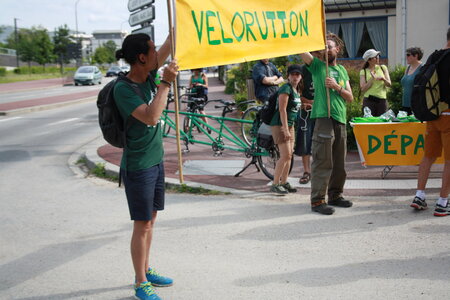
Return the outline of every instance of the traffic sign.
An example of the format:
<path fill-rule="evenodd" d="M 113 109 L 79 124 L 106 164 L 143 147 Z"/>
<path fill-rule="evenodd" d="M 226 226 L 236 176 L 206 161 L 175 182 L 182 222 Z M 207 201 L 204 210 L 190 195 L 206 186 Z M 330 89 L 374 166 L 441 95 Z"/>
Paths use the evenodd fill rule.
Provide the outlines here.
<path fill-rule="evenodd" d="M 140 28 L 132 31 L 133 34 L 139 33 L 143 33 L 149 35 L 153 42 L 154 40 L 154 26 L 152 25 L 148 25 L 150 26 Z"/>
<path fill-rule="evenodd" d="M 146 8 L 130 15 L 129 19 L 129 23 L 130 27 L 138 25 L 142 23 L 149 22 L 153 21 L 155 17 L 155 8 L 152 4 L 152 6 Z"/>
<path fill-rule="evenodd" d="M 128 8 L 130 12 L 132 12 L 136 10 L 145 6 L 147 6 L 155 2 L 153 1 L 155 0 L 129 0 L 128 4 Z"/>

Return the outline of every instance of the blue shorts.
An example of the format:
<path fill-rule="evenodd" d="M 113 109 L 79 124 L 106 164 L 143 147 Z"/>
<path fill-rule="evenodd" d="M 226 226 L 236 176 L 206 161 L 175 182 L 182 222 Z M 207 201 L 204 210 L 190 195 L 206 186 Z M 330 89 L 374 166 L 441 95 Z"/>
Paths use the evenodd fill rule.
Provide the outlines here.
<path fill-rule="evenodd" d="M 121 174 L 125 188 L 131 220 L 148 221 L 152 219 L 152 211 L 164 210 L 165 196 L 165 175 L 163 161 L 162 163 L 146 169 L 135 171 L 131 171 L 121 170 Z"/>

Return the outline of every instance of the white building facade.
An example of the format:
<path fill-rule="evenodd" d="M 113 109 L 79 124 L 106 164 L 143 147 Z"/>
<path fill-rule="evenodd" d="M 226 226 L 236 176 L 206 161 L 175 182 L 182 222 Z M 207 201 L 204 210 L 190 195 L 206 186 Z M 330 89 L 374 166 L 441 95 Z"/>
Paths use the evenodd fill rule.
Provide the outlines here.
<path fill-rule="evenodd" d="M 405 53 L 407 48 L 414 46 L 421 47 L 424 51 L 424 60 L 436 49 L 442 48 L 446 42 L 446 34 L 450 24 L 450 0 L 374 0 L 370 1 L 364 0 L 324 0 L 326 10 L 327 30 L 339 34 L 346 44 L 346 50 L 344 56 L 344 60 L 360 60 L 365 50 L 372 48 L 381 51 L 381 58 L 387 59 L 390 65 L 405 64 Z"/>

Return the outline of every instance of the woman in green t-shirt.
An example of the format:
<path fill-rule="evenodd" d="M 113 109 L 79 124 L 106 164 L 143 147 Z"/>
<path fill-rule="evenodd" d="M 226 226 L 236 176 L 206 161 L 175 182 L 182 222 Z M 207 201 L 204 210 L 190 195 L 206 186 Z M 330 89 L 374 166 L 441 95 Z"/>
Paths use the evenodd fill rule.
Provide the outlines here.
<path fill-rule="evenodd" d="M 360 72 L 360 87 L 361 93 L 364 93 L 363 103 L 363 107 L 369 107 L 373 116 L 379 116 L 387 111 L 388 107 L 386 96 L 387 96 L 387 88 L 391 86 L 391 81 L 387 67 L 379 63 L 380 52 L 373 49 L 369 49 L 362 55 L 365 62 L 363 68 Z"/>
<path fill-rule="evenodd" d="M 287 71 L 288 79 L 288 83 L 284 85 L 278 90 L 277 109 L 270 123 L 274 143 L 277 144 L 280 154 L 280 158 L 276 163 L 273 184 L 270 191 L 279 194 L 285 194 L 298 191 L 290 185 L 287 181 L 294 149 L 295 135 L 294 126 L 301 103 L 300 98 L 301 92 L 303 88 L 303 83 L 301 65 L 290 65 Z"/>

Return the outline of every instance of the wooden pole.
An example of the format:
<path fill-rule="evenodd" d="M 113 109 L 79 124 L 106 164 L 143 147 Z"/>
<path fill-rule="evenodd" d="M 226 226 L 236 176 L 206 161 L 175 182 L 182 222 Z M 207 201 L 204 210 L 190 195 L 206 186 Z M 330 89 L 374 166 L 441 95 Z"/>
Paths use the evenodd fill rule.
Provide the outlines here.
<path fill-rule="evenodd" d="M 324 36 L 325 48 L 325 54 L 326 72 L 326 77 L 329 77 L 329 69 L 328 56 L 328 52 L 327 37 L 326 22 L 325 7 L 323 1 L 323 0 L 322 0 L 322 4 L 323 12 L 322 10 L 323 17 L 322 15 L 323 23 Z M 332 117 L 331 116 L 331 109 L 330 96 L 330 92 L 328 87 L 326 87 L 327 105 L 328 114 L 328 118 Z"/>
<path fill-rule="evenodd" d="M 181 147 L 180 138 L 180 133 L 179 110 L 179 99 L 177 81 L 176 79 L 174 82 L 174 87 L 173 91 L 174 95 L 175 111 L 176 135 L 177 147 L 178 160 L 179 176 L 179 180 L 182 185 L 184 182 L 183 176 L 182 159 Z M 172 20 L 172 0 L 167 0 L 168 19 L 169 23 L 170 40 L 171 46 L 171 56 L 173 60 L 175 57 L 175 49 L 174 34 L 174 30 Z"/>

